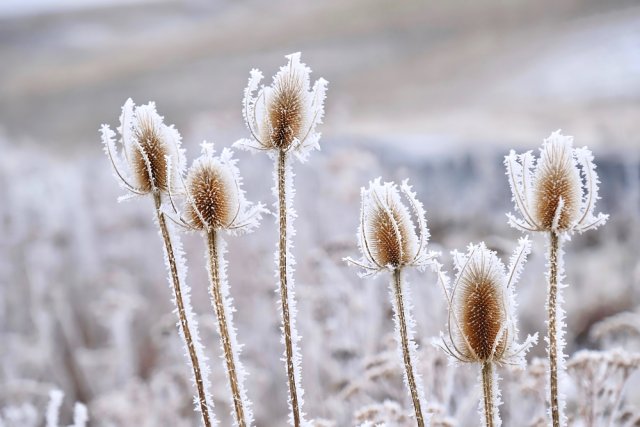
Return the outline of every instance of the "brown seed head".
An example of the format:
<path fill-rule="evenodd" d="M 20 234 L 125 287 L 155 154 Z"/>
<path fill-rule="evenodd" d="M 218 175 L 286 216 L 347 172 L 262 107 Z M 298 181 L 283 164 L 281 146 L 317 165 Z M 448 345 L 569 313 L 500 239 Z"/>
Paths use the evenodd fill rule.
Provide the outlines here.
<path fill-rule="evenodd" d="M 534 183 L 534 213 L 537 224 L 542 229 L 550 232 L 554 227 L 554 219 L 557 220 L 557 231 L 569 230 L 579 218 L 582 193 L 581 181 L 578 168 L 575 161 L 570 140 L 564 139 L 549 139 L 543 147 Z M 563 205 L 559 217 L 555 219 L 561 198 Z"/>
<path fill-rule="evenodd" d="M 302 138 L 301 132 L 304 119 L 304 112 L 305 102 L 303 88 L 303 82 L 300 76 L 294 70 L 275 82 L 271 96 L 272 97 L 268 107 L 268 118 L 270 126 L 270 141 L 273 147 L 280 150 L 288 150 L 296 138 Z"/>
<path fill-rule="evenodd" d="M 162 135 L 161 128 L 162 124 L 155 121 L 150 112 L 139 108 L 137 114 L 133 136 L 138 143 L 131 148 L 131 161 L 132 171 L 138 184 L 140 190 L 144 192 L 150 192 L 155 189 L 162 191 L 167 191 L 169 185 L 167 173 L 167 162 L 165 156 L 169 154 L 168 146 Z"/>
<path fill-rule="evenodd" d="M 468 358 L 474 353 L 480 361 L 488 361 L 494 353 L 494 347 L 502 326 L 505 321 L 501 291 L 500 286 L 493 282 L 493 278 L 484 271 L 474 268 L 463 279 L 463 304 L 461 308 L 461 325 L 469 346 L 474 352 L 468 351 Z M 495 354 L 501 354 L 505 343 L 504 336 L 496 348 Z"/>
<path fill-rule="evenodd" d="M 238 214 L 240 207 L 240 201 L 237 184 L 231 171 L 217 159 L 203 156 L 190 170 L 187 179 L 187 187 L 193 203 L 187 203 L 185 210 L 188 222 L 195 228 L 204 229 L 210 227 L 217 229 L 226 228 L 231 225 Z"/>
<path fill-rule="evenodd" d="M 402 204 L 395 185 L 391 183 L 380 184 L 379 179 L 370 184 L 370 188 L 363 195 L 363 207 L 365 211 L 364 220 L 364 239 L 374 261 L 380 266 L 384 267 L 388 266 L 399 267 L 411 263 L 416 256 L 417 246 L 417 238 L 413 222 L 407 208 Z"/>

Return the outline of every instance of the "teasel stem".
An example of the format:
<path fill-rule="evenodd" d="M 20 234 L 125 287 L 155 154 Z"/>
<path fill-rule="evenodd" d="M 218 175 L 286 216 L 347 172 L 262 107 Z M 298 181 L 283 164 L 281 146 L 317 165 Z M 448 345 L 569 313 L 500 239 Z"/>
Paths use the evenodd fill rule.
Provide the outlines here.
<path fill-rule="evenodd" d="M 402 349 L 403 357 L 403 361 L 414 409 L 418 427 L 424 427 L 425 423 L 422 411 L 414 369 L 412 364 L 407 324 L 405 317 L 405 310 L 402 290 L 401 273 L 401 268 L 396 268 L 393 272 L 393 279 L 395 302 L 395 316 L 397 316 L 399 331 L 401 339 L 400 342 Z"/>
<path fill-rule="evenodd" d="M 558 361 L 557 328 L 557 309 L 558 287 L 558 271 L 559 235 L 554 231 L 550 231 L 549 259 L 549 281 L 548 304 L 548 333 L 550 373 L 550 403 L 553 427 L 560 427 L 560 420 L 558 390 Z"/>
<path fill-rule="evenodd" d="M 214 308 L 218 322 L 220 335 L 223 348 L 225 361 L 232 395 L 237 425 L 240 427 L 246 427 L 245 411 L 243 405 L 243 401 L 240 390 L 240 385 L 237 373 L 229 328 L 232 327 L 231 322 L 231 318 L 227 319 L 228 315 L 226 312 L 221 289 L 216 230 L 212 228 L 207 234 L 209 263 L 210 285 L 210 292 L 213 300 Z"/>
<path fill-rule="evenodd" d="M 280 291 L 282 310 L 286 357 L 286 365 L 291 403 L 291 409 L 293 413 L 294 427 L 300 427 L 301 423 L 301 419 L 297 391 L 295 375 L 294 354 L 294 344 L 292 338 L 292 332 L 290 314 L 287 277 L 287 220 L 286 195 L 286 151 L 280 150 L 278 154 L 277 176 L 278 180 L 279 228 L 279 265 Z"/>
<path fill-rule="evenodd" d="M 178 310 L 179 320 L 187 346 L 195 380 L 199 399 L 199 403 L 204 427 L 211 427 L 207 402 L 202 374 L 192 335 L 190 330 L 183 299 L 179 278 L 177 264 L 165 216 L 162 212 L 161 207 L 161 195 L 159 191 L 153 192 L 156 214 L 166 250 L 175 297 Z"/>
<path fill-rule="evenodd" d="M 482 366 L 482 382 L 483 386 L 484 408 L 486 427 L 494 427 L 494 412 L 493 379 L 493 366 L 491 361 L 485 361 Z"/>

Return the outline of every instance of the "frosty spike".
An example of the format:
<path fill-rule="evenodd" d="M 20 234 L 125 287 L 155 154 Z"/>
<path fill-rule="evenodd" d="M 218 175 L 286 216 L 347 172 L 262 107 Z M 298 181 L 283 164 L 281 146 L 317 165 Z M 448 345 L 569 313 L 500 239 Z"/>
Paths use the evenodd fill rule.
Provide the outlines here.
<path fill-rule="evenodd" d="M 369 189 L 361 188 L 361 207 L 360 224 L 358 228 L 358 242 L 362 258 L 358 260 L 344 258 L 347 263 L 362 269 L 361 277 L 375 275 L 386 270 L 391 272 L 393 279 L 390 285 L 390 295 L 394 311 L 394 322 L 399 355 L 404 364 L 404 381 L 412 401 L 417 424 L 421 427 L 428 423 L 422 379 L 415 367 L 420 365 L 417 360 L 417 346 L 413 339 L 415 322 L 411 312 L 411 299 L 408 288 L 402 281 L 403 268 L 414 266 L 422 270 L 427 266 L 435 266 L 435 252 L 427 252 L 426 247 L 429 236 L 423 207 L 406 180 L 402 183 L 400 190 L 407 200 L 410 209 L 403 204 L 396 184 L 392 182 L 381 183 L 381 178 L 369 182 Z M 418 233 L 411 217 L 411 212 L 416 217 Z"/>
<path fill-rule="evenodd" d="M 234 146 L 256 152 L 266 152 L 275 162 L 275 168 L 273 193 L 277 200 L 275 204 L 279 229 L 279 238 L 276 255 L 282 319 L 285 350 L 284 355 L 288 380 L 289 396 L 290 423 L 296 427 L 306 424 L 302 410 L 304 390 L 301 385 L 300 353 L 298 348 L 299 338 L 295 325 L 297 311 L 294 291 L 292 243 L 290 237 L 294 234 L 293 221 L 296 215 L 293 206 L 294 189 L 292 167 L 292 155 L 304 163 L 312 150 L 319 149 L 320 134 L 315 127 L 322 122 L 327 81 L 321 78 L 310 87 L 310 68 L 300 61 L 300 52 L 287 55 L 288 63 L 277 72 L 271 85 L 258 88 L 263 73 L 256 69 L 251 70 L 248 85 L 244 92 L 243 111 L 244 119 L 252 138 L 238 141 Z"/>
<path fill-rule="evenodd" d="M 559 291 L 567 285 L 561 284 L 564 274 L 562 242 L 569 239 L 574 232 L 582 232 L 599 227 L 607 221 L 609 216 L 601 213 L 594 215 L 595 204 L 598 199 L 598 179 L 592 153 L 586 148 L 573 148 L 573 137 L 564 135 L 558 130 L 545 140 L 540 150 L 540 158 L 536 160 L 530 151 L 518 156 L 512 149 L 504 161 L 516 209 L 521 215 L 520 219 L 511 214 L 506 215 L 511 226 L 525 232 L 542 232 L 548 236 L 547 272 L 548 290 L 547 296 L 548 326 L 548 352 L 550 368 L 548 396 L 552 423 L 553 427 L 565 426 L 564 403 L 559 388 L 559 377 L 564 375 L 565 368 L 564 343 L 564 320 L 565 316 L 562 306 L 563 299 Z"/>

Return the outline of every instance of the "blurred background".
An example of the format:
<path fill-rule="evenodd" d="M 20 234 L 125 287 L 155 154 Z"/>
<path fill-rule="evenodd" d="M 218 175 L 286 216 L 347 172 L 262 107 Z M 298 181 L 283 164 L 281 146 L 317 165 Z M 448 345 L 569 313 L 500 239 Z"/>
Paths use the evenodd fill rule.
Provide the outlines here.
<path fill-rule="evenodd" d="M 386 278 L 360 280 L 340 259 L 355 254 L 360 187 L 379 175 L 388 181 L 409 178 L 427 210 L 433 249 L 442 251 L 445 265 L 451 267 L 449 252 L 481 239 L 507 257 L 520 234 L 508 227 L 504 213 L 513 209 L 501 159 L 511 150 L 537 150 L 545 137 L 559 128 L 593 150 L 602 183 L 598 210 L 612 214 L 607 226 L 574 239 L 567 245 L 567 353 L 586 349 L 640 351 L 640 4 L 634 0 L 493 0 L 436 2 L 364 0 L 293 1 L 117 0 L 3 0 L 0 4 L 0 382 L 0 426 L 40 426 L 51 388 L 66 392 L 62 421 L 69 424 L 74 401 L 86 402 L 94 426 L 196 426 L 189 375 L 177 333 L 150 199 L 116 203 L 120 191 L 101 148 L 98 129 L 103 122 L 116 127 L 122 104 L 130 96 L 139 104 L 156 101 L 159 113 L 180 130 L 190 160 L 196 157 L 203 138 L 220 148 L 248 135 L 241 116 L 242 95 L 251 68 L 261 68 L 268 82 L 289 53 L 301 50 L 314 75 L 330 80 L 320 151 L 305 165 L 296 164 L 296 274 L 306 411 L 320 425 L 349 426 L 368 419 L 406 426 L 410 403 L 404 393 L 392 335 Z M 286 425 L 286 378 L 282 361 L 273 259 L 277 227 L 269 216 L 258 231 L 246 237 L 228 237 L 231 291 L 236 303 L 236 324 L 249 377 L 247 384 L 259 427 Z M 462 426 L 478 423 L 474 367 L 453 369 L 429 341 L 445 327 L 446 307 L 433 273 L 410 276 L 423 373 L 435 417 Z M 187 234 L 184 239 L 194 303 L 210 358 L 217 414 L 223 425 L 231 425 L 229 403 L 211 306 L 208 302 L 202 238 Z M 501 372 L 505 380 L 515 379 L 503 394 L 505 425 L 536 425 L 545 415 L 539 360 L 526 373 Z M 545 332 L 544 239 L 536 235 L 534 250 L 519 287 L 521 333 Z M 249 198 L 271 203 L 271 164 L 267 157 L 238 152 Z M 627 381 L 623 412 L 640 417 L 640 378 L 637 373 Z M 570 416 L 581 426 L 580 382 L 566 380 Z M 546 355 L 543 342 L 533 349 L 531 358 Z"/>

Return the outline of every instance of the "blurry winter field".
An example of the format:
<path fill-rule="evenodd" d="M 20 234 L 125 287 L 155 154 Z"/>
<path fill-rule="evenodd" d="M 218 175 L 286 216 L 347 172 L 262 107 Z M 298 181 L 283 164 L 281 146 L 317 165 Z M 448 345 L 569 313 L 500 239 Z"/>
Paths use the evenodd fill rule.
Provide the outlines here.
<path fill-rule="evenodd" d="M 389 1 L 174 1 L 62 2 L 9 0 L 0 3 L 0 280 L 0 420 L 8 426 L 42 426 L 50 389 L 65 391 L 62 419 L 68 425 L 75 400 L 86 403 L 94 426 L 197 426 L 191 400 L 193 393 L 169 298 L 160 240 L 152 221 L 152 201 L 145 199 L 118 204 L 119 189 L 99 144 L 100 123 L 117 124 L 120 107 L 129 96 L 139 103 L 155 100 L 160 113 L 181 132 L 191 160 L 204 138 L 222 148 L 247 135 L 241 116 L 242 93 L 251 68 L 258 67 L 270 77 L 288 54 L 299 50 L 314 72 L 330 81 L 320 151 L 305 165 L 296 165 L 296 271 L 306 413 L 347 427 L 379 410 L 381 419 L 398 415 L 398 426 L 410 408 L 393 342 L 386 279 L 360 280 L 340 259 L 355 254 L 360 187 L 379 175 L 388 180 L 410 179 L 427 211 L 433 250 L 441 250 L 450 269 L 449 251 L 482 239 L 503 255 L 511 253 L 520 234 L 507 226 L 505 213 L 513 209 L 501 159 L 510 150 L 537 150 L 545 136 L 559 128 L 593 150 L 602 183 L 599 210 L 612 215 L 606 227 L 572 239 L 567 248 L 568 354 L 584 349 L 640 351 L 640 5 L 635 1 L 566 0 L 562 1 L 393 2 Z M 230 287 L 238 310 L 235 317 L 249 379 L 246 383 L 259 427 L 286 425 L 286 386 L 276 301 L 273 256 L 277 230 L 270 216 L 254 234 L 229 239 Z M 410 275 L 427 397 L 435 410 L 456 420 L 459 426 L 477 425 L 476 368 L 454 368 L 428 343 L 445 327 L 446 307 L 433 273 Z M 226 387 L 206 284 L 202 239 L 196 235 L 184 236 L 195 307 L 211 361 L 217 416 L 230 426 Z M 504 371 L 502 415 L 506 426 L 531 425 L 543 415 L 544 368 L 536 361 L 526 373 Z M 536 235 L 534 251 L 518 286 L 521 334 L 545 331 L 544 241 Z M 238 152 L 249 198 L 271 204 L 271 163 L 264 157 Z M 625 405 L 632 417 L 640 417 L 640 373 L 627 381 Z M 578 382 L 566 383 L 569 412 L 580 419 L 583 401 Z M 530 359 L 546 355 L 542 341 L 533 349 Z"/>

